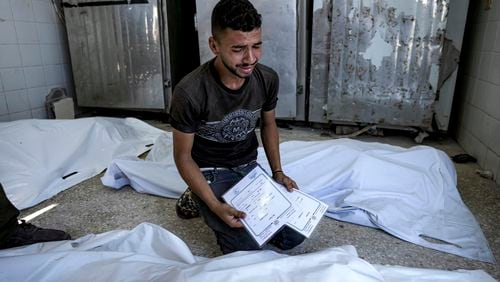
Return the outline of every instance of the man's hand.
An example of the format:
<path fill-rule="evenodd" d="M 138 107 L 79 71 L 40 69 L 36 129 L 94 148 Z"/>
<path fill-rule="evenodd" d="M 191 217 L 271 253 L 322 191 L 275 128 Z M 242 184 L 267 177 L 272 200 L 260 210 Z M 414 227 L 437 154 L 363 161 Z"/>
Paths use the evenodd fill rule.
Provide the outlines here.
<path fill-rule="evenodd" d="M 277 182 L 285 186 L 289 192 L 292 192 L 294 188 L 297 189 L 298 189 L 296 182 L 281 171 L 276 171 L 278 172 L 273 173 L 273 179 Z"/>
<path fill-rule="evenodd" d="M 229 226 L 233 228 L 239 228 L 243 227 L 243 225 L 240 220 L 240 219 L 245 217 L 247 215 L 243 212 L 237 210 L 225 203 L 221 203 L 212 208 L 213 212 L 220 218 Z"/>

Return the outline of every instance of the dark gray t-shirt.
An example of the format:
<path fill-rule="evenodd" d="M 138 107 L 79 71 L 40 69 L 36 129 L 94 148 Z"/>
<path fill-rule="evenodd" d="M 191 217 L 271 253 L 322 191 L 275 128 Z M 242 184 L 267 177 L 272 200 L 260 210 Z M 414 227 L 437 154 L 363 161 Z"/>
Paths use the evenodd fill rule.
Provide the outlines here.
<path fill-rule="evenodd" d="M 220 80 L 211 60 L 199 67 L 182 79 L 176 87 L 173 94 L 170 112 L 171 125 L 177 130 L 187 133 L 195 133 L 192 156 L 196 163 L 201 167 L 235 167 L 249 162 L 256 159 L 258 142 L 254 129 L 262 111 L 270 111 L 276 107 L 279 82 L 277 73 L 272 69 L 258 63 L 251 76 L 247 78 L 242 87 L 237 90 L 232 90 L 224 86 Z"/>

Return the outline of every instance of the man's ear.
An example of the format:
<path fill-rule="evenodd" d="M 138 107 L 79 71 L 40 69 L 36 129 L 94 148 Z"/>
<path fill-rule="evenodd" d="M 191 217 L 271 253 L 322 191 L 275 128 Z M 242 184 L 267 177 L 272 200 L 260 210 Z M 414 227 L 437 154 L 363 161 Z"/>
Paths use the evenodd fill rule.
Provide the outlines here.
<path fill-rule="evenodd" d="M 216 40 L 213 36 L 210 36 L 208 41 L 209 47 L 214 54 L 215 55 L 217 56 L 219 53 L 219 52 Z"/>

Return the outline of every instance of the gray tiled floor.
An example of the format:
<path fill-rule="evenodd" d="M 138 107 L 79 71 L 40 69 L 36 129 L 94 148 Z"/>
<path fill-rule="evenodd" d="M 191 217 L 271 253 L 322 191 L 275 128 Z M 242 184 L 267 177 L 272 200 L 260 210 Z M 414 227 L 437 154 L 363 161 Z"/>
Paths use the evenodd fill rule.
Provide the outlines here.
<path fill-rule="evenodd" d="M 65 229 L 75 238 L 90 233 L 99 233 L 117 229 L 130 229 L 142 222 L 149 222 L 162 226 L 175 234 L 187 243 L 195 255 L 212 257 L 220 254 L 213 235 L 200 219 L 183 220 L 176 217 L 174 209 L 175 200 L 137 193 L 128 187 L 118 191 L 103 187 L 98 176 L 81 183 L 34 207 L 23 211 L 21 216 L 29 214 L 52 203 L 58 203 L 57 207 L 35 219 L 33 223 L 45 227 Z M 500 266 L 471 260 L 421 247 L 401 240 L 382 231 L 324 218 L 311 237 L 305 243 L 288 253 L 293 254 L 309 252 L 346 244 L 354 245 L 361 257 L 372 263 L 443 269 L 483 269 L 495 278 L 500 280 Z M 474 171 L 479 168 L 477 164 L 456 164 L 458 176 L 458 188 L 464 201 L 478 220 L 495 256 L 500 260 L 500 219 L 500 187 L 490 180 L 481 177 Z M 333 138 L 323 136 L 319 130 L 308 129 L 295 127 L 291 130 L 280 129 L 282 141 L 295 139 L 300 140 L 319 140 Z M 424 139 L 424 144 L 443 150 L 451 156 L 463 152 L 459 145 L 448 138 L 437 140 Z M 416 145 L 411 138 L 402 136 L 382 137 L 361 136 L 357 138 L 370 142 L 380 142 L 407 147 Z M 168 129 L 168 125 L 154 123 L 161 128 Z"/>

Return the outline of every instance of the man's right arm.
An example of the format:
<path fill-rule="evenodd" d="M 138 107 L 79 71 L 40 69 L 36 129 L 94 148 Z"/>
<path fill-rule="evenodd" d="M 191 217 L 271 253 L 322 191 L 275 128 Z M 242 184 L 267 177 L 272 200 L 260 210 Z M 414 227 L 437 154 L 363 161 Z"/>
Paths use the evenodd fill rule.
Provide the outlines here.
<path fill-rule="evenodd" d="M 194 193 L 218 216 L 227 224 L 231 227 L 241 227 L 243 226 L 239 219 L 245 217 L 244 213 L 233 208 L 226 204 L 219 201 L 215 196 L 195 161 L 192 159 L 191 152 L 194 140 L 194 133 L 185 133 L 175 129 L 173 129 L 173 147 L 174 159 L 179 172 L 183 179 Z"/>

